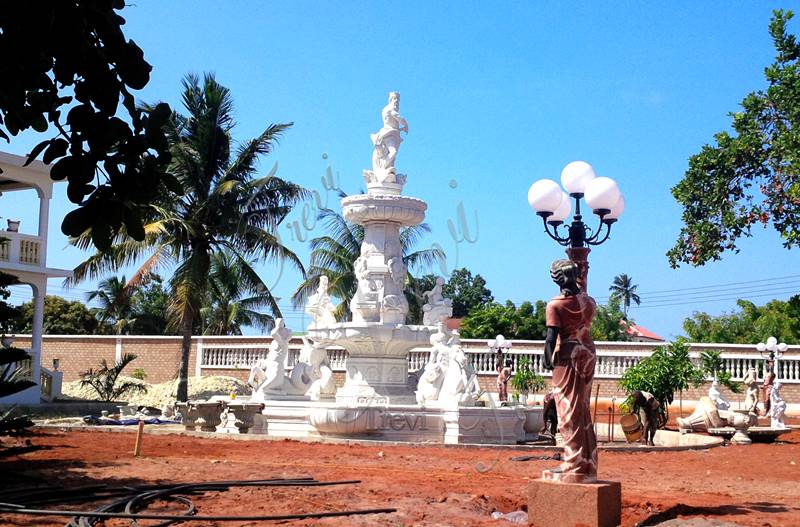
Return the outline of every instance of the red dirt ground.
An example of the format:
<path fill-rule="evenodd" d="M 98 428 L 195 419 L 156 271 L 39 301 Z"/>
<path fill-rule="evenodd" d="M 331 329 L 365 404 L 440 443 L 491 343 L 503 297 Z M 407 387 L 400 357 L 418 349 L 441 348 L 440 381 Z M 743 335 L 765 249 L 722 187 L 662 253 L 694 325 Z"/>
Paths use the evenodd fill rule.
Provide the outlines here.
<path fill-rule="evenodd" d="M 510 461 L 513 456 L 553 453 L 545 451 L 524 451 L 496 448 L 329 444 L 292 441 L 239 441 L 222 438 L 145 434 L 141 458 L 132 457 L 134 434 L 103 431 L 39 431 L 29 440 L 45 449 L 0 460 L 0 490 L 31 486 L 48 482 L 65 486 L 105 483 L 111 485 L 311 476 L 319 480 L 361 479 L 358 485 L 307 488 L 239 488 L 195 498 L 200 514 L 286 514 L 295 512 L 394 507 L 397 513 L 287 522 L 293 526 L 500 526 L 513 524 L 489 518 L 493 510 L 505 512 L 526 508 L 526 481 L 557 463 L 552 461 Z M 677 517 L 703 517 L 750 526 L 800 526 L 800 430 L 782 436 L 782 443 L 719 447 L 704 451 L 664 452 L 600 452 L 600 478 L 623 482 L 623 526 L 652 525 Z M 38 526 L 66 524 L 64 520 L 0 517 L 0 525 Z M 254 522 L 226 523 L 190 522 L 192 526 L 265 525 Z M 124 525 L 115 521 L 106 525 Z"/>

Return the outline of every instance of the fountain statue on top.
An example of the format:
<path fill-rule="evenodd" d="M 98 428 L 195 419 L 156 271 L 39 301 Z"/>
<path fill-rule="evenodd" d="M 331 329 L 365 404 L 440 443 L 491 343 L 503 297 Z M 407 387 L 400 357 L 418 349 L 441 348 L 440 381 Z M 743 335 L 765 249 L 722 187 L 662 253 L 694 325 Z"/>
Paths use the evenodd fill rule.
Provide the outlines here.
<path fill-rule="evenodd" d="M 399 114 L 399 104 L 400 96 L 398 92 L 390 92 L 388 102 L 381 112 L 383 127 L 376 133 L 370 135 L 374 148 L 372 158 L 372 170 L 364 170 L 363 175 L 369 189 L 376 184 L 385 187 L 389 185 L 398 187 L 396 193 L 399 194 L 406 179 L 405 175 L 396 173 L 395 162 L 400 145 L 403 140 L 400 134 L 402 132 L 408 133 L 408 122 Z"/>
<path fill-rule="evenodd" d="M 399 115 L 399 93 L 391 92 L 387 106 L 382 109 L 383 128 L 371 136 L 373 145 L 372 170 L 364 170 L 368 193 L 342 198 L 343 215 L 348 222 L 364 226 L 364 236 L 359 255 L 354 264 L 357 285 L 355 294 L 350 303 L 352 322 L 337 323 L 320 318 L 309 328 L 308 337 L 321 345 L 339 345 L 348 350 L 346 383 L 336 393 L 337 403 L 347 405 L 402 403 L 415 403 L 414 391 L 407 384 L 407 352 L 413 348 L 427 345 L 433 327 L 405 325 L 409 307 L 404 292 L 406 272 L 400 241 L 400 229 L 423 222 L 427 205 L 423 200 L 401 195 L 406 176 L 397 173 L 395 166 L 402 132 L 408 132 L 408 123 Z"/>

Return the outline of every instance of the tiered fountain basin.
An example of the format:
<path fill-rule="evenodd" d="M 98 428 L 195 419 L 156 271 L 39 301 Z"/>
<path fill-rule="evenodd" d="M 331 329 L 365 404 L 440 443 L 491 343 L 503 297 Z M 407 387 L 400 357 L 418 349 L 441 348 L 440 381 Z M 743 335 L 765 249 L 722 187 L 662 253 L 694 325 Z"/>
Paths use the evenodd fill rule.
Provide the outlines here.
<path fill-rule="evenodd" d="M 311 401 L 277 399 L 265 401 L 263 410 L 252 417 L 252 425 L 244 432 L 254 436 L 260 434 L 276 438 L 313 439 L 344 439 L 445 444 L 498 444 L 512 445 L 537 439 L 542 423 L 542 408 L 517 406 L 496 408 L 472 406 L 367 405 L 344 407 L 333 401 Z M 231 417 L 217 428 L 218 432 L 234 434 L 243 433 L 234 425 L 234 416 L 247 406 L 247 398 L 238 397 L 228 408 Z"/>
<path fill-rule="evenodd" d="M 348 221 L 362 225 L 373 222 L 390 222 L 399 225 L 406 226 L 417 225 L 424 220 L 427 205 L 425 201 L 412 197 L 397 195 L 362 194 L 343 198 L 341 203 L 344 217 Z"/>

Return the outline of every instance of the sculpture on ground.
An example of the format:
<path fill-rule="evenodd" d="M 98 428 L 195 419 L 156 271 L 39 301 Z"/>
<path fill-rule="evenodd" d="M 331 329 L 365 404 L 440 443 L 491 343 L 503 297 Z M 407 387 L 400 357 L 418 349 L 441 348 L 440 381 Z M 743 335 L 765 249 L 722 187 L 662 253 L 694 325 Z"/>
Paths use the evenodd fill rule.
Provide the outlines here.
<path fill-rule="evenodd" d="M 758 385 L 757 372 L 754 367 L 750 367 L 743 379 L 743 383 L 745 386 L 745 393 L 744 410 L 758 414 Z"/>
<path fill-rule="evenodd" d="M 706 431 L 710 428 L 717 428 L 728 425 L 727 419 L 724 419 L 715 402 L 707 396 L 703 396 L 699 400 L 695 410 L 688 418 L 678 418 L 677 420 L 681 433 L 702 431 Z"/>
<path fill-rule="evenodd" d="M 555 260 L 551 266 L 551 277 L 561 290 L 561 294 L 548 302 L 546 310 L 547 335 L 545 345 L 545 367 L 554 370 L 552 379 L 558 416 L 558 427 L 564 441 L 564 461 L 560 467 L 543 472 L 543 479 L 568 483 L 595 482 L 597 473 L 597 441 L 591 419 L 590 406 L 591 387 L 594 375 L 596 358 L 595 346 L 590 333 L 591 324 L 596 310 L 595 301 L 578 287 L 579 271 L 577 264 L 569 260 Z"/>
<path fill-rule="evenodd" d="M 403 184 L 406 176 L 396 173 L 395 162 L 399 147 L 403 140 L 400 134 L 402 132 L 408 133 L 408 122 L 399 114 L 400 93 L 390 91 L 388 103 L 382 110 L 381 114 L 383 125 L 381 129 L 370 137 L 374 147 L 372 158 L 372 171 L 364 170 L 364 176 L 367 183 L 394 183 Z"/>
<path fill-rule="evenodd" d="M 783 429 L 787 428 L 784 422 L 784 416 L 787 406 L 787 404 L 780 394 L 782 383 L 778 382 L 775 382 L 771 390 L 771 407 L 770 411 L 771 425 L 772 428 Z"/>
<path fill-rule="evenodd" d="M 715 378 L 712 382 L 708 392 L 708 396 L 715 404 L 719 410 L 730 410 L 730 404 L 725 397 L 724 397 L 719 389 L 719 382 Z"/>
<path fill-rule="evenodd" d="M 418 383 L 416 393 L 417 402 L 422 405 L 434 403 L 449 406 L 470 404 L 477 400 L 480 390 L 475 372 L 468 360 L 460 342 L 460 337 L 457 331 L 453 331 L 449 337 L 443 324 L 439 324 L 437 332 L 430 336 L 431 349 L 430 358 L 423 370 Z"/>
<path fill-rule="evenodd" d="M 445 280 L 441 277 L 437 277 L 434 287 L 430 290 L 423 293 L 423 298 L 427 300 L 423 307 L 423 325 L 434 325 L 447 319 L 452 316 L 452 301 L 443 297 L 442 290 Z"/>
<path fill-rule="evenodd" d="M 313 329 L 319 327 L 326 327 L 337 323 L 334 314 L 336 307 L 332 302 L 328 293 L 329 278 L 326 275 L 320 276 L 317 292 L 310 297 L 306 305 L 306 311 L 312 318 L 312 323 L 308 329 Z"/>

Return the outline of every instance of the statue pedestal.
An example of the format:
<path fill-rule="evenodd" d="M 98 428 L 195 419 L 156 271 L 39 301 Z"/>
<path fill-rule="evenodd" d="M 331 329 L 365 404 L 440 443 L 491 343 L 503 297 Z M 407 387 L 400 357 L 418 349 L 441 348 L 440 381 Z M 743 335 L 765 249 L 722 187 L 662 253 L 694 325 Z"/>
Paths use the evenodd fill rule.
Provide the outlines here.
<path fill-rule="evenodd" d="M 587 484 L 560 483 L 538 479 L 530 482 L 528 486 L 528 506 L 530 525 L 534 527 L 572 527 L 576 525 L 591 527 L 617 527 L 621 521 L 621 483 L 612 481 L 599 481 Z"/>

